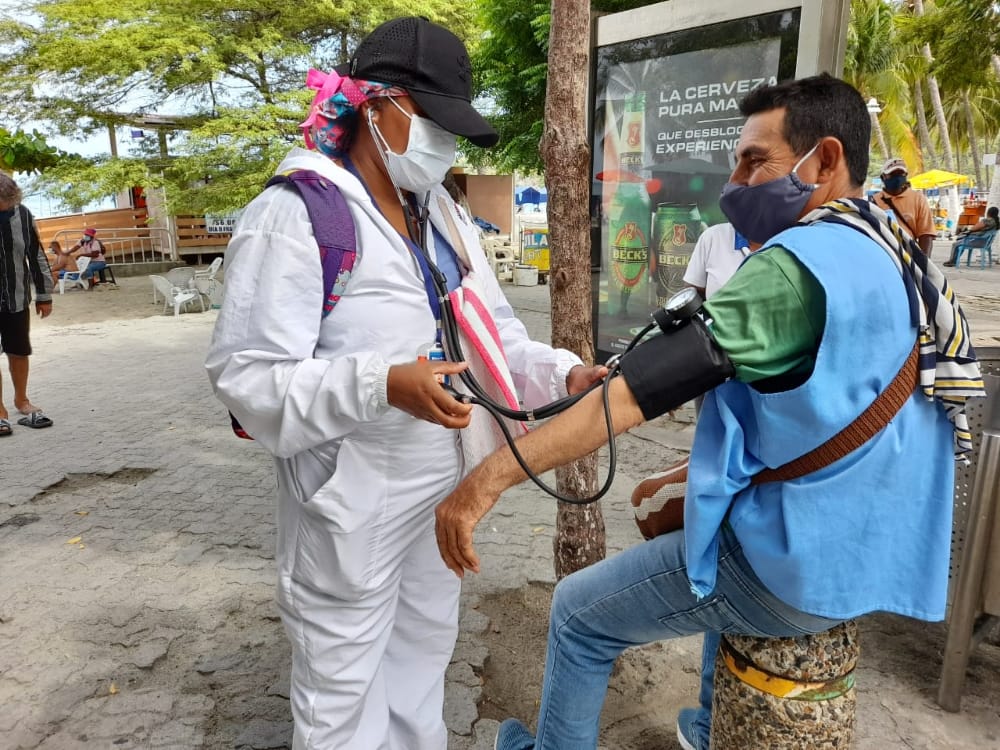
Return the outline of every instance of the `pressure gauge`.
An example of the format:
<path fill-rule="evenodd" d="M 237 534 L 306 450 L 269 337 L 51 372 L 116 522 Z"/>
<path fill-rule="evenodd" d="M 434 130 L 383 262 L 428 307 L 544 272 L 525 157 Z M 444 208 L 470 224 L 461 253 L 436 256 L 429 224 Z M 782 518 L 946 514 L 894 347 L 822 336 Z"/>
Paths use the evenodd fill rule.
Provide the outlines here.
<path fill-rule="evenodd" d="M 690 319 L 703 306 L 703 301 L 697 290 L 692 287 L 685 287 L 670 297 L 663 306 L 652 314 L 653 319 L 659 326 L 664 331 L 677 326 Z"/>

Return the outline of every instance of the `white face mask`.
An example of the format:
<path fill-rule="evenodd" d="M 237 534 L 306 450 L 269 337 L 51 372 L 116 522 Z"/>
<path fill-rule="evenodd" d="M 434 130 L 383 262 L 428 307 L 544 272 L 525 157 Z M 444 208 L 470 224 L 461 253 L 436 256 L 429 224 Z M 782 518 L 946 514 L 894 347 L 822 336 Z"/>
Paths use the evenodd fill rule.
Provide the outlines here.
<path fill-rule="evenodd" d="M 457 136 L 445 130 L 429 119 L 407 112 L 389 96 L 389 101 L 411 120 L 407 148 L 401 155 L 393 152 L 372 118 L 372 110 L 368 109 L 368 125 L 377 141 L 381 143 L 385 157 L 388 174 L 398 188 L 418 194 L 423 194 L 440 184 L 455 161 Z"/>

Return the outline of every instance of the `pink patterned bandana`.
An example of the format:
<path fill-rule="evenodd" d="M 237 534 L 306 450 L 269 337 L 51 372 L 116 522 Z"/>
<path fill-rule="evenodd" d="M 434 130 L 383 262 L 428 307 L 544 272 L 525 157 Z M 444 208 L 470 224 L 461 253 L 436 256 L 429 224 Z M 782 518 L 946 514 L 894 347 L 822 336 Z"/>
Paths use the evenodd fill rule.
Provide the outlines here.
<path fill-rule="evenodd" d="M 372 81 L 356 80 L 346 76 L 341 76 L 334 71 L 327 73 L 310 68 L 306 81 L 307 87 L 317 90 L 307 119 L 300 124 L 307 147 L 334 158 L 342 156 L 349 146 L 358 105 L 370 99 L 385 96 L 404 96 L 408 93 L 400 87 Z"/>

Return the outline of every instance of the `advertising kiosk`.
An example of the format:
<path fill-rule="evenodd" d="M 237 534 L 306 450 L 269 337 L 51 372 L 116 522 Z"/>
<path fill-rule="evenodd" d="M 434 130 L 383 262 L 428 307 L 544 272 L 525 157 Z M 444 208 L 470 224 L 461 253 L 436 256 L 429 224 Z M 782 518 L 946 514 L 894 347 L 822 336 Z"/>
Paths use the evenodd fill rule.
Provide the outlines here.
<path fill-rule="evenodd" d="M 590 207 L 593 269 L 600 269 L 593 285 L 596 355 L 599 362 L 620 351 L 649 320 L 650 313 L 683 285 L 682 276 L 699 235 L 710 225 L 727 221 L 718 208 L 718 198 L 735 164 L 734 153 L 744 121 L 738 109 L 741 98 L 758 86 L 826 71 L 838 76 L 842 68 L 849 0 L 758 0 L 754 2 L 672 0 L 634 10 L 600 17 L 596 20 L 591 92 L 592 193 Z"/>

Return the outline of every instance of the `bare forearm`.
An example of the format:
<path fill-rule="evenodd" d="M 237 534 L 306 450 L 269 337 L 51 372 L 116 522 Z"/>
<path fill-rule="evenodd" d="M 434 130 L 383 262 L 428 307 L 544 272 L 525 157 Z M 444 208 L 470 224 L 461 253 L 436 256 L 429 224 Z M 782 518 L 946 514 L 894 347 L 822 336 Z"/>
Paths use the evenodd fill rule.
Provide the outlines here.
<path fill-rule="evenodd" d="M 436 538 L 444 563 L 461 578 L 466 570 L 479 572 L 479 560 L 473 548 L 472 539 L 475 526 L 497 501 L 502 492 L 527 478 L 508 446 L 490 455 L 436 508 Z M 605 442 L 607 435 L 601 390 L 597 389 L 559 416 L 517 441 L 517 447 L 533 471 L 538 473 L 587 455 Z M 643 422 L 642 412 L 623 378 L 617 378 L 610 383 L 609 402 L 614 432 L 618 434 Z"/>
<path fill-rule="evenodd" d="M 517 441 L 518 450 L 534 473 L 540 473 L 580 458 L 592 452 L 607 442 L 607 431 L 601 389 L 595 389 L 573 407 Z M 525 480 L 527 476 L 508 446 L 489 456 L 470 476 L 468 481 L 478 486 L 488 487 L 498 495 L 507 489 Z M 619 434 L 642 423 L 643 417 L 638 405 L 623 378 L 615 378 L 609 387 L 609 402 L 614 434 Z"/>

